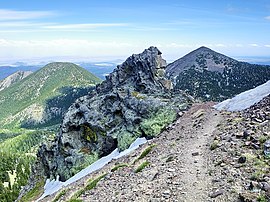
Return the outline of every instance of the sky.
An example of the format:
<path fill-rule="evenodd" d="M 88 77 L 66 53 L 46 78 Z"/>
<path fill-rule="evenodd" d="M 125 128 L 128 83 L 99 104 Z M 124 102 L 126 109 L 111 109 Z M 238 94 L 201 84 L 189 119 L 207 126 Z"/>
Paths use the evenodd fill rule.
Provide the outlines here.
<path fill-rule="evenodd" d="M 62 58 L 70 60 L 75 58 L 79 60 L 84 59 L 100 61 L 123 59 L 134 53 L 138 53 L 151 46 L 157 46 L 163 53 L 163 57 L 168 60 L 174 60 L 201 46 L 205 46 L 232 57 L 251 56 L 270 57 L 270 0 L 218 0 L 213 1 L 191 0 L 79 0 L 12 0 L 8 1 L 0 0 L 0 61 L 21 61 L 35 59 L 50 58 L 54 60 Z"/>

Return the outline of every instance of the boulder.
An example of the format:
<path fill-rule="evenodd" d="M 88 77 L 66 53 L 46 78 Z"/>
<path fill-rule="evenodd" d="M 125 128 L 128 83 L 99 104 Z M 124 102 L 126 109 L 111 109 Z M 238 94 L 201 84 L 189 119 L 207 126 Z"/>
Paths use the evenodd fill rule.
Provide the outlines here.
<path fill-rule="evenodd" d="M 164 77 L 166 62 L 161 56 L 161 52 L 156 47 L 151 47 L 140 54 L 135 54 L 128 58 L 124 63 L 120 65 L 100 84 L 96 86 L 96 90 L 89 95 L 79 98 L 69 109 L 64 117 L 61 129 L 53 143 L 43 144 L 37 153 L 47 178 L 54 178 L 59 175 L 61 181 L 65 181 L 81 169 L 85 167 L 99 158 L 108 154 L 116 148 L 123 150 L 127 148 L 136 138 L 141 137 L 152 138 L 158 135 L 164 128 L 175 120 L 179 112 L 187 109 L 192 99 L 180 91 L 171 92 L 172 87 L 171 82 Z"/>

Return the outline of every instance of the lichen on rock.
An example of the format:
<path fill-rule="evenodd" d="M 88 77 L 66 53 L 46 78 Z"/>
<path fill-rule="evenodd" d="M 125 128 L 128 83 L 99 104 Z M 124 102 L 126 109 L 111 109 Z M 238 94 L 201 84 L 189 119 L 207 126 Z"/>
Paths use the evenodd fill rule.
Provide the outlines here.
<path fill-rule="evenodd" d="M 154 137 L 158 135 L 164 127 L 173 122 L 176 118 L 176 114 L 174 109 L 167 108 L 163 108 L 161 109 L 160 109 L 154 114 L 149 118 L 142 121 L 141 127 L 143 132 L 145 133 L 146 137 Z"/>
<path fill-rule="evenodd" d="M 135 54 L 131 56 L 122 64 L 118 66 L 111 74 L 106 77 L 106 80 L 96 86 L 96 90 L 89 95 L 79 98 L 69 109 L 64 118 L 61 129 L 54 142 L 42 146 L 39 151 L 38 156 L 41 162 L 41 166 L 44 167 L 46 177 L 53 177 L 60 176 L 60 180 L 64 181 L 71 177 L 77 169 L 87 165 L 87 158 L 97 157 L 99 158 L 108 154 L 118 147 L 119 150 L 125 150 L 136 138 L 144 136 L 150 138 L 157 136 L 164 127 L 174 121 L 179 111 L 186 109 L 191 99 L 182 92 L 171 92 L 172 87 L 171 82 L 164 77 L 165 73 L 166 61 L 162 59 L 160 51 L 154 47 L 150 47 L 140 54 Z"/>

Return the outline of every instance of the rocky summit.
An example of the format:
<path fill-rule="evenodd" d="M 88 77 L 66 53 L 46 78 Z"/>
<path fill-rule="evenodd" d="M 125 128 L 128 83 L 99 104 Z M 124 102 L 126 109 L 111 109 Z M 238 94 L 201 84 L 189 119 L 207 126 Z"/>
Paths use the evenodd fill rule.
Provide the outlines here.
<path fill-rule="evenodd" d="M 174 88 L 184 90 L 189 94 L 204 101 L 221 101 L 232 97 L 240 93 L 256 87 L 266 82 L 270 79 L 270 66 L 258 65 L 241 62 L 214 51 L 206 47 L 202 47 L 195 50 L 167 66 L 166 71 L 167 77 L 173 81 Z"/>
<path fill-rule="evenodd" d="M 192 99 L 186 95 L 180 92 L 171 92 L 172 87 L 171 82 L 164 77 L 165 73 L 166 61 L 162 59 L 160 51 L 156 47 L 151 47 L 139 54 L 135 54 L 131 56 L 122 64 L 117 67 L 101 84 L 97 85 L 96 89 L 92 94 L 79 98 L 69 109 L 64 118 L 61 129 L 56 138 L 53 142 L 42 145 L 38 153 L 39 158 L 46 177 L 50 178 L 54 178 L 59 175 L 61 181 L 64 181 L 85 167 L 99 158 L 108 154 L 116 148 L 123 150 L 127 148 L 137 137 L 145 137 L 149 139 L 158 135 L 162 130 L 166 126 L 175 120 L 179 112 L 187 108 Z"/>

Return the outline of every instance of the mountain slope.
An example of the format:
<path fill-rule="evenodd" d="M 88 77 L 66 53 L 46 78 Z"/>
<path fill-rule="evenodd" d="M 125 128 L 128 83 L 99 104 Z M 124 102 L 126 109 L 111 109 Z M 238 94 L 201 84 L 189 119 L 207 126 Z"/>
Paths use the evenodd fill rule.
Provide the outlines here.
<path fill-rule="evenodd" d="M 202 47 L 168 65 L 166 69 L 166 76 L 172 80 L 176 89 L 184 90 L 195 97 L 204 100 L 220 101 L 226 99 L 264 83 L 270 79 L 270 66 L 258 65 L 241 62 L 238 61 L 216 52 L 206 47 Z"/>
<path fill-rule="evenodd" d="M 26 77 L 32 73 L 31 71 L 18 71 L 7 77 L 1 81 L 0 82 L 0 91 L 4 90 L 6 88 L 11 86 L 12 85 L 13 85 Z"/>
<path fill-rule="evenodd" d="M 43 124 L 51 120 L 57 116 L 62 116 L 63 112 L 63 108 L 67 109 L 72 102 L 78 97 L 85 95 L 89 89 L 88 90 L 84 89 L 93 86 L 101 81 L 99 79 L 84 69 L 72 63 L 50 63 L 43 68 L 28 76 L 27 78 L 0 92 L 0 122 L 2 126 L 10 127 L 19 126 L 22 124 L 30 125 L 35 124 Z M 72 100 L 70 93 L 74 95 Z M 59 100 L 62 100 L 62 107 Z M 68 100 L 63 99 L 63 95 Z"/>

